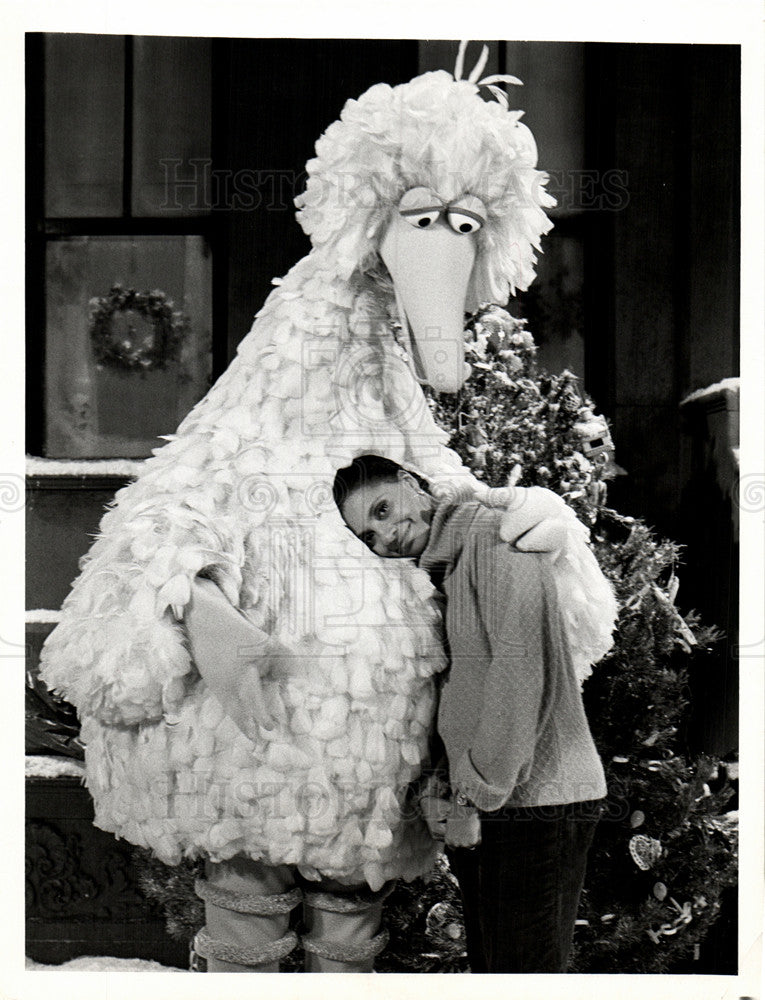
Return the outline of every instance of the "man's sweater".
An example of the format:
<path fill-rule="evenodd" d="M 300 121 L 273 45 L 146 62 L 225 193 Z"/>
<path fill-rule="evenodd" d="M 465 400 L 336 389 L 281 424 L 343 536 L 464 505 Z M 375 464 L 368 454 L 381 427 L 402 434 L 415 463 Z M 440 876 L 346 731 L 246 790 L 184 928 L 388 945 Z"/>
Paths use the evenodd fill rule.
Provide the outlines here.
<path fill-rule="evenodd" d="M 451 785 L 483 810 L 490 811 L 504 806 L 542 806 L 598 799 L 606 794 L 604 772 L 590 732 L 571 658 L 567 649 L 551 576 L 550 556 L 516 551 L 498 535 L 502 510 L 473 503 L 443 503 L 434 511 L 428 543 L 418 562 L 447 596 L 446 629 L 452 664 L 441 694 L 437 728 L 448 755 Z"/>

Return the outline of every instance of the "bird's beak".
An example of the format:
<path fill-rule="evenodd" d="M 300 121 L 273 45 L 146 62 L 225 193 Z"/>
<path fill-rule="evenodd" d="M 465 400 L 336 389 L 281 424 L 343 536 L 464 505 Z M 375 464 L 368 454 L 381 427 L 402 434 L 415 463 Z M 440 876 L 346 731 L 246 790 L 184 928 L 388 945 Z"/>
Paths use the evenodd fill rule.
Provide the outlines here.
<path fill-rule="evenodd" d="M 392 277 L 401 321 L 410 340 L 410 350 L 417 377 L 441 392 L 456 392 L 463 385 L 468 370 L 464 358 L 464 316 L 467 291 L 476 251 L 473 235 L 455 233 L 444 220 L 439 220 L 426 229 L 417 229 L 395 212 L 380 246 L 380 254 Z"/>

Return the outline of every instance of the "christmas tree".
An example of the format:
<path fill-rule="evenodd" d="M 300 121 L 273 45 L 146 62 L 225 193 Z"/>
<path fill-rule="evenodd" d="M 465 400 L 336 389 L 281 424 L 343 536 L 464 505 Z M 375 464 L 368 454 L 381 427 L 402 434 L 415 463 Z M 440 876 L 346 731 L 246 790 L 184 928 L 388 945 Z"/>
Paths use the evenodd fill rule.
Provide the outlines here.
<path fill-rule="evenodd" d="M 705 756 L 689 760 L 683 742 L 688 709 L 687 676 L 694 657 L 701 656 L 716 639 L 715 629 L 701 626 L 693 614 L 681 615 L 675 605 L 681 552 L 674 542 L 657 539 L 645 523 L 607 508 L 607 481 L 618 473 L 608 426 L 570 371 L 553 376 L 536 368 L 536 345 L 524 322 L 493 305 L 480 310 L 467 325 L 467 357 L 474 371 L 459 395 L 427 393 L 435 420 L 451 434 L 450 444 L 477 476 L 490 485 L 544 486 L 560 494 L 590 528 L 594 553 L 615 590 L 620 611 L 613 649 L 596 667 L 582 689 L 592 732 L 604 763 L 609 790 L 607 809 L 593 843 L 577 929 L 571 972 L 657 973 L 678 970 L 685 959 L 692 959 L 719 914 L 722 892 L 736 883 L 737 814 L 724 812 L 735 793 L 724 766 Z M 375 965 L 380 972 L 464 972 L 467 968 L 458 886 L 443 857 L 426 878 L 398 886 L 385 905 L 390 944 Z M 165 905 L 170 932 L 189 940 L 204 920 L 201 904 L 193 895 L 194 864 L 171 870 L 138 851 L 145 892 Z M 299 956 L 292 956 L 289 969 L 299 969 Z"/>
<path fill-rule="evenodd" d="M 723 766 L 704 756 L 690 762 L 684 752 L 684 725 L 688 718 L 687 671 L 718 637 L 714 629 L 700 626 L 694 614 L 682 616 L 675 605 L 681 552 L 675 543 L 657 539 L 644 523 L 607 508 L 607 481 L 622 471 L 616 464 L 608 426 L 570 371 L 553 376 L 536 368 L 536 345 L 524 322 L 493 305 L 480 310 L 468 325 L 468 357 L 474 372 L 459 396 L 429 394 L 436 420 L 451 433 L 451 444 L 474 473 L 490 485 L 546 486 L 562 496 L 589 528 L 598 563 L 614 586 L 620 611 L 613 649 L 596 667 L 582 689 L 590 725 L 605 767 L 609 790 L 608 807 L 593 844 L 575 942 L 572 972 L 667 972 L 695 953 L 720 911 L 721 894 L 736 878 L 736 815 L 724 812 L 734 793 Z"/>

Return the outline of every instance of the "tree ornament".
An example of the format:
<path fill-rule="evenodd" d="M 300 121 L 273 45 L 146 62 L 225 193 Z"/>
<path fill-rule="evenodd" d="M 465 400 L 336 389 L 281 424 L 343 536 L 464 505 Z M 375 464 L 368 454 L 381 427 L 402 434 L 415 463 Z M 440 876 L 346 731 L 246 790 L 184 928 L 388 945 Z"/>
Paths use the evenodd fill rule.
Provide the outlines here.
<path fill-rule="evenodd" d="M 667 887 L 664 883 L 659 881 L 660 882 L 656 882 L 653 888 L 653 894 L 658 901 L 662 902 L 666 898 L 668 891 Z"/>
<path fill-rule="evenodd" d="M 604 417 L 593 414 L 591 409 L 587 408 L 581 413 L 581 418 L 574 426 L 574 430 L 580 436 L 582 451 L 586 458 L 591 460 L 602 454 L 613 456 L 614 446 L 607 423 Z"/>
<path fill-rule="evenodd" d="M 630 818 L 630 824 L 633 829 L 640 827 L 645 821 L 645 815 L 643 811 L 639 810 L 635 810 L 632 814 Z"/>
<path fill-rule="evenodd" d="M 629 851 L 632 858 L 635 863 L 641 870 L 647 871 L 662 857 L 663 849 L 660 841 L 642 834 L 637 834 L 632 837 L 629 842 Z"/>
<path fill-rule="evenodd" d="M 436 903 L 428 910 L 425 923 L 425 934 L 432 946 L 463 950 L 465 945 L 464 930 L 459 910 L 449 901 L 444 900 Z"/>

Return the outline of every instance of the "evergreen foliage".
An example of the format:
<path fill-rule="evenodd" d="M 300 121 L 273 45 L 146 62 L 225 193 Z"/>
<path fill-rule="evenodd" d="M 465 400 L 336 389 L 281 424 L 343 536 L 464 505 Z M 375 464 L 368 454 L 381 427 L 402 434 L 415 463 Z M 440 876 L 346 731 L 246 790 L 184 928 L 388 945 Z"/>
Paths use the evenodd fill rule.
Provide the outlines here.
<path fill-rule="evenodd" d="M 607 480 L 619 474 L 607 425 L 570 371 L 555 376 L 537 369 L 534 343 L 525 322 L 492 305 L 478 312 L 469 325 L 468 357 L 474 372 L 459 395 L 429 395 L 435 418 L 452 434 L 451 445 L 488 485 L 545 486 L 560 494 L 591 529 L 593 547 L 601 567 L 614 586 L 620 611 L 613 649 L 596 667 L 582 690 L 593 735 L 604 763 L 609 791 L 608 808 L 595 836 L 577 930 L 572 972 L 666 972 L 695 953 L 719 913 L 721 894 L 736 882 L 737 814 L 724 811 L 735 793 L 725 766 L 704 756 L 692 761 L 685 754 L 684 732 L 689 706 L 688 671 L 719 636 L 714 628 L 702 627 L 693 613 L 682 616 L 675 605 L 681 550 L 674 542 L 656 538 L 645 523 L 607 508 Z"/>

